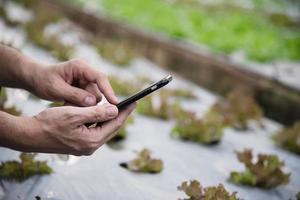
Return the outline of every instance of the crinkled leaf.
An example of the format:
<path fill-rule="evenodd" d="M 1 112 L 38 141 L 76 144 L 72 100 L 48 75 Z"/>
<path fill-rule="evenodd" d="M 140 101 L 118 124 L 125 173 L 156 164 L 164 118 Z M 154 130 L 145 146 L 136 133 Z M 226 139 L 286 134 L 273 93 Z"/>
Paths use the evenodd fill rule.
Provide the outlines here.
<path fill-rule="evenodd" d="M 223 133 L 223 129 L 224 127 L 222 119 L 219 115 L 211 112 L 210 114 L 204 117 L 204 119 L 198 119 L 195 113 L 190 112 L 186 111 L 181 111 L 176 120 L 176 123 L 172 131 L 172 135 L 175 136 L 179 137 L 185 140 L 190 140 L 198 143 L 205 144 L 213 144 L 217 143 L 221 140 Z"/>
<path fill-rule="evenodd" d="M 121 166 L 126 168 L 132 171 L 136 172 L 155 173 L 160 173 L 163 168 L 163 164 L 162 160 L 158 159 L 155 159 L 151 158 L 150 152 L 148 149 L 144 149 L 137 153 L 137 158 L 134 159 L 126 163 L 121 163 Z"/>
<path fill-rule="evenodd" d="M 196 180 L 193 180 L 189 183 L 185 181 L 181 185 L 176 188 L 179 190 L 185 192 L 185 193 L 189 198 L 183 200 L 239 200 L 236 196 L 236 192 L 235 192 L 231 194 L 227 191 L 226 190 L 222 184 L 220 184 L 216 187 L 217 186 L 214 186 L 203 188 L 201 184 Z"/>
<path fill-rule="evenodd" d="M 20 182 L 25 180 L 35 175 L 41 175 L 48 174 L 52 173 L 52 169 L 48 166 L 46 161 L 35 161 L 34 159 L 37 154 L 27 153 L 21 153 L 20 156 L 20 160 L 22 161 L 10 161 L 2 162 L 0 166 L 0 179 L 9 180 L 14 180 Z"/>
<path fill-rule="evenodd" d="M 284 162 L 280 161 L 278 157 L 275 155 L 262 154 L 258 154 L 258 157 L 256 162 L 253 161 L 252 151 L 247 149 L 242 152 L 237 152 L 237 156 L 240 162 L 244 163 L 246 170 L 243 172 L 231 172 L 229 179 L 233 183 L 264 188 L 272 188 L 282 184 L 287 184 L 289 181 L 290 174 L 282 172 L 282 167 L 284 167 Z"/>

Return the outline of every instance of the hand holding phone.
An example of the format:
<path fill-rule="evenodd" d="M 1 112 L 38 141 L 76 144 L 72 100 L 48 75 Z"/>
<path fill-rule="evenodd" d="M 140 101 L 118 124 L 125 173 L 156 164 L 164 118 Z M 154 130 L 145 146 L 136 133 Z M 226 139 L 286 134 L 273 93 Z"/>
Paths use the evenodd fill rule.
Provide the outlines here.
<path fill-rule="evenodd" d="M 168 83 L 172 81 L 172 77 L 170 74 L 162 79 L 152 84 L 146 88 L 127 98 L 120 102 L 116 105 L 119 111 L 125 108 L 129 105 L 148 95 L 157 90 L 163 87 L 168 84 Z M 89 124 L 84 124 L 88 127 L 95 123 L 87 123 Z"/>

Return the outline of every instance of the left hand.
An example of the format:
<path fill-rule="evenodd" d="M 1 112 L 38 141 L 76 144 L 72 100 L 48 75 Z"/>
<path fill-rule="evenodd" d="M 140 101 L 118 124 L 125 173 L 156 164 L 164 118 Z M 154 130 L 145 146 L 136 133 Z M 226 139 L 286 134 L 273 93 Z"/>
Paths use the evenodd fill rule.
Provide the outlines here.
<path fill-rule="evenodd" d="M 65 101 L 78 106 L 92 106 L 102 99 L 102 93 L 108 101 L 112 104 L 117 104 L 118 101 L 109 82 L 107 77 L 102 73 L 90 67 L 87 62 L 81 59 L 74 59 L 69 61 L 57 64 L 47 67 L 36 67 L 34 73 L 31 73 L 31 89 L 33 93 L 42 98 L 47 100 L 54 101 Z"/>

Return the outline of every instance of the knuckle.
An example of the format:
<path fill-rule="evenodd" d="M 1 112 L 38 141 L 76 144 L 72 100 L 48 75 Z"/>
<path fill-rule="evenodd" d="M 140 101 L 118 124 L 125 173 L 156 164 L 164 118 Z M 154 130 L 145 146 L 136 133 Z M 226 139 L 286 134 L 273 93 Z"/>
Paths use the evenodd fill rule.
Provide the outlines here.
<path fill-rule="evenodd" d="M 75 90 L 70 93 L 70 98 L 74 100 L 77 100 L 79 99 L 82 100 L 80 99 L 82 95 L 78 90 Z"/>
<path fill-rule="evenodd" d="M 99 113 L 103 113 L 104 110 L 102 106 L 98 106 L 94 109 L 96 114 Z"/>
<path fill-rule="evenodd" d="M 95 111 L 94 115 L 96 120 L 99 121 L 100 121 L 106 118 L 106 114 L 104 109 L 99 107 L 100 108 L 96 108 Z"/>
<path fill-rule="evenodd" d="M 74 59 L 73 59 L 70 61 L 73 66 L 82 66 L 80 67 L 85 66 L 87 65 L 87 61 L 81 58 L 76 58 Z"/>
<path fill-rule="evenodd" d="M 74 116 L 75 114 L 73 110 L 73 108 L 72 110 L 70 106 L 64 106 L 63 109 L 64 112 L 63 112 L 66 117 L 68 118 Z"/>
<path fill-rule="evenodd" d="M 98 72 L 98 76 L 99 76 L 101 80 L 108 80 L 108 79 L 107 75 L 101 72 Z"/>
<path fill-rule="evenodd" d="M 66 118 L 67 122 L 72 123 L 70 124 L 76 123 L 81 120 L 82 116 L 81 114 L 75 112 L 71 109 L 66 109 L 64 114 L 65 116 L 65 120 Z"/>

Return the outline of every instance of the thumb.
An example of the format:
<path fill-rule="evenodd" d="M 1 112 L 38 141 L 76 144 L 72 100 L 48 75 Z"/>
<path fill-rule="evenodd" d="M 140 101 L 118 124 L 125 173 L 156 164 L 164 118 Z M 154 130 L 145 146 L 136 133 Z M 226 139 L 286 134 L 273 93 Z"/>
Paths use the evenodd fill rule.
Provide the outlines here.
<path fill-rule="evenodd" d="M 88 107 L 74 107 L 75 110 L 74 110 L 78 115 L 80 119 L 79 122 L 81 124 L 93 123 L 98 122 L 103 122 L 116 118 L 118 115 L 118 110 L 116 106 L 111 104 L 103 104 L 105 105 L 100 105 Z"/>
<path fill-rule="evenodd" d="M 64 83 L 61 85 L 60 92 L 60 96 L 64 97 L 64 100 L 73 104 L 81 106 L 92 106 L 96 104 L 96 97 L 92 94 L 82 89 Z"/>

